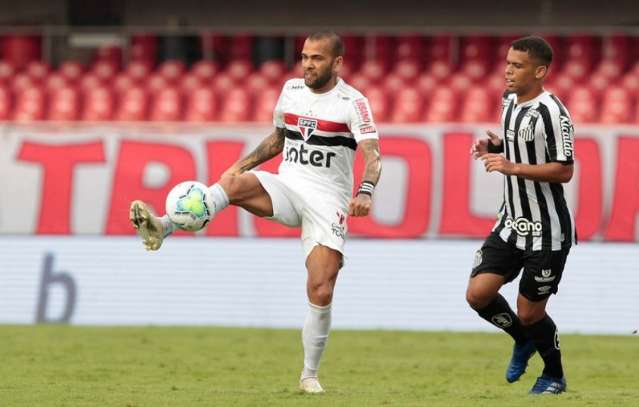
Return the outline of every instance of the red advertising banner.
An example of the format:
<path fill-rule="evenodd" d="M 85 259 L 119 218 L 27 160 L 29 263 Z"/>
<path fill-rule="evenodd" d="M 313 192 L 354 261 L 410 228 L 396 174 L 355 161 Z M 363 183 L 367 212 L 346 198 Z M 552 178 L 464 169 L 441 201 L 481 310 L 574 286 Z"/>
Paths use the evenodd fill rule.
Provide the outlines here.
<path fill-rule="evenodd" d="M 127 220 L 128 203 L 135 198 L 148 201 L 162 214 L 166 195 L 174 183 L 193 178 L 211 185 L 229 165 L 256 146 L 271 129 L 267 127 L 246 125 L 240 126 L 100 126 L 4 125 L 0 131 L 0 234 L 93 234 L 120 235 L 134 233 Z M 384 173 L 375 194 L 373 213 L 367 218 L 349 219 L 350 233 L 356 236 L 394 238 L 484 237 L 490 230 L 502 198 L 503 175 L 485 173 L 482 164 L 471 159 L 469 149 L 473 139 L 484 136 L 485 126 L 440 125 L 380 126 Z M 639 128 L 592 126 L 576 129 L 576 171 L 572 181 L 565 186 L 569 204 L 574 209 L 580 240 L 637 241 L 639 237 L 637 221 L 639 212 Z M 214 219 L 203 234 L 214 236 L 257 236 L 262 237 L 295 236 L 300 232 L 253 216 L 236 208 L 228 208 Z M 356 186 L 364 168 L 359 155 L 355 164 Z M 262 165 L 265 170 L 276 172 L 280 157 Z"/>

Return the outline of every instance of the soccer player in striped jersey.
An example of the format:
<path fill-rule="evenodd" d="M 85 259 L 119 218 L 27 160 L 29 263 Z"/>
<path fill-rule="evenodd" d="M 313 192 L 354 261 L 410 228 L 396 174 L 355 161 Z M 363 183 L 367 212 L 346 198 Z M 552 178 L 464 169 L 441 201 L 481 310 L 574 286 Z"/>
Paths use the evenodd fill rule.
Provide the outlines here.
<path fill-rule="evenodd" d="M 304 363 L 299 383 L 300 389 L 306 393 L 320 393 L 324 391 L 318 379 L 319 363 L 328 337 L 331 321 L 331 303 L 338 272 L 342 266 L 348 216 L 367 216 L 371 208 L 373 192 L 381 173 L 381 159 L 378 142 L 378 135 L 368 101 L 360 92 L 345 83 L 338 75 L 343 62 L 344 47 L 341 39 L 334 32 L 320 31 L 309 36 L 305 41 L 302 53 L 303 78 L 289 80 L 285 84 L 273 114 L 274 130 L 254 151 L 231 166 L 209 190 L 212 201 L 209 206 L 217 213 L 229 205 L 240 206 L 255 215 L 273 220 L 288 226 L 302 228 L 302 243 L 306 261 L 309 308 L 302 332 Z M 157 250 L 166 236 L 177 228 L 166 215 L 160 218 L 153 215 L 145 203 L 135 200 L 130 207 L 130 219 L 148 250 Z M 359 148 L 362 152 L 366 166 L 362 183 L 353 197 L 353 164 L 355 152 Z M 280 154 L 284 155 L 278 174 L 251 170 L 262 163 Z"/>
<path fill-rule="evenodd" d="M 475 142 L 471 151 L 474 157 L 483 161 L 487 172 L 501 172 L 504 176 L 504 200 L 498 215 L 498 219 L 491 233 L 477 252 L 466 295 L 468 303 L 484 319 L 510 334 L 515 342 L 511 361 L 506 372 L 507 382 L 516 382 L 525 371 L 529 360 L 537 350 L 544 362 L 544 370 L 529 393 L 562 393 L 566 387 L 556 326 L 545 310 L 550 295 L 556 293 L 570 248 L 576 241 L 575 223 L 565 200 L 562 184 L 572 179 L 574 155 L 572 122 L 567 110 L 557 97 L 542 88 L 552 60 L 552 49 L 546 41 L 538 37 L 525 37 L 513 42 L 507 54 L 505 75 L 507 90 L 504 95 L 502 113 L 503 138 L 489 131 L 488 137 Z M 516 278 L 522 269 L 516 315 L 499 292 L 500 287 Z"/>

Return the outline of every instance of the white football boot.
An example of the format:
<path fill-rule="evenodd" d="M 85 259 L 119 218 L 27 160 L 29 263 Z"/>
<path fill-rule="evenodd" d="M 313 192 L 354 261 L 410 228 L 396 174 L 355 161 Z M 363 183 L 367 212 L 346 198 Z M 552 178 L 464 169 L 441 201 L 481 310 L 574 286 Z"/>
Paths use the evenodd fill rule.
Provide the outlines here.
<path fill-rule="evenodd" d="M 299 385 L 300 390 L 304 393 L 311 394 L 320 394 L 325 392 L 321 385 L 317 377 L 301 377 Z"/>
<path fill-rule="evenodd" d="M 133 226 L 137 231 L 138 235 L 142 238 L 143 244 L 146 250 L 152 250 L 154 251 L 159 249 L 164 239 L 164 229 L 160 220 L 160 218 L 155 216 L 145 203 L 139 200 L 136 200 L 131 203 L 130 208 L 129 218 Z"/>

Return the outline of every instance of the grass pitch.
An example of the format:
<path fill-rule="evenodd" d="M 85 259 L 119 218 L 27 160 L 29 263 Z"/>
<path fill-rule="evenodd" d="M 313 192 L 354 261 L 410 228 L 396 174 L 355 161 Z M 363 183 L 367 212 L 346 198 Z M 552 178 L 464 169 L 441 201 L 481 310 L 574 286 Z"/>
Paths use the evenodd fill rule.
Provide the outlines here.
<path fill-rule="evenodd" d="M 639 406 L 639 337 L 562 335 L 561 341 L 569 391 L 561 396 L 528 396 L 527 392 L 541 369 L 541 359 L 536 355 L 519 383 L 507 384 L 503 377 L 512 344 L 505 334 L 436 333 L 377 331 L 332 331 L 322 365 L 320 377 L 327 393 L 313 396 L 298 394 L 297 382 L 302 360 L 300 332 L 291 330 L 162 327 L 120 328 L 49 326 L 0 326 L 0 406 L 52 406 L 149 407 L 172 406 L 459 406 L 587 406 Z"/>

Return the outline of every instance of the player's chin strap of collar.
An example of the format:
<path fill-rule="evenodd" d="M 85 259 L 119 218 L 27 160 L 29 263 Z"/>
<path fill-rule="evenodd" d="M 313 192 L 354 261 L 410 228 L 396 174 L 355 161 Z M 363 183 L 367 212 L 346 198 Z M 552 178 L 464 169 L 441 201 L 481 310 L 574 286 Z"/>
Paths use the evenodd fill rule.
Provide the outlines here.
<path fill-rule="evenodd" d="M 366 194 L 367 195 L 372 196 L 373 192 L 374 192 L 375 184 L 369 181 L 363 181 L 360 186 L 358 190 L 356 195 L 362 194 Z"/>

